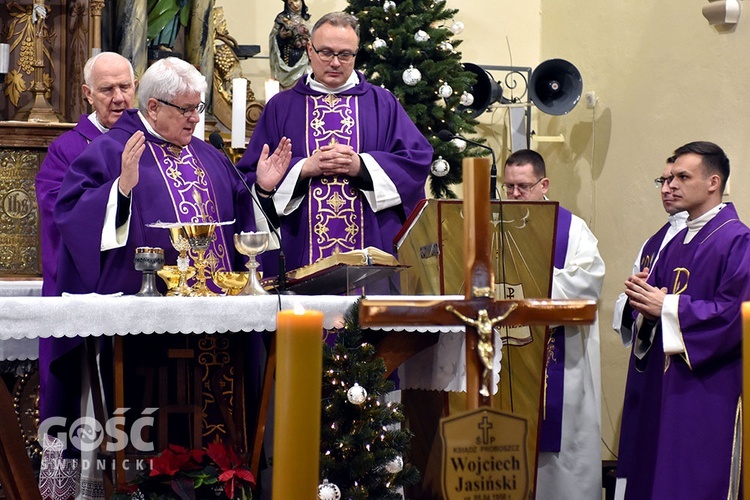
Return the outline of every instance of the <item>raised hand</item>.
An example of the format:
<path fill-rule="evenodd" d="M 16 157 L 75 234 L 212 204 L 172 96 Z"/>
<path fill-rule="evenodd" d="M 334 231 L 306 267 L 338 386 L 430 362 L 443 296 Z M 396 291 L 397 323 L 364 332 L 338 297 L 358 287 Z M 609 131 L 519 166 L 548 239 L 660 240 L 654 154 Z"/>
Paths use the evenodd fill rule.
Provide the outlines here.
<path fill-rule="evenodd" d="M 134 187 L 138 184 L 139 178 L 139 162 L 142 155 L 145 150 L 145 137 L 143 131 L 136 131 L 126 143 L 122 154 L 121 163 L 121 172 L 119 182 L 119 188 L 123 195 L 128 196 Z"/>

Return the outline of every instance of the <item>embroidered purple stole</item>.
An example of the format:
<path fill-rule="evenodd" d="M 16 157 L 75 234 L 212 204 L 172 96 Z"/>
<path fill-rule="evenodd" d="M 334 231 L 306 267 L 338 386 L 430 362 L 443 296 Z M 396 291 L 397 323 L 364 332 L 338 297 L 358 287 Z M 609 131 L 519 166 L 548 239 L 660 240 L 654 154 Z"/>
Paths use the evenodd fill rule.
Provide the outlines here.
<path fill-rule="evenodd" d="M 658 255 L 662 243 L 665 237 L 667 232 L 670 228 L 670 223 L 668 222 L 644 244 L 642 251 L 640 264 L 640 271 L 647 267 L 652 269 Z"/>
<path fill-rule="evenodd" d="M 362 201 L 358 189 L 352 187 L 348 176 L 321 176 L 311 179 L 308 198 L 309 220 L 309 264 L 336 253 L 363 248 L 364 235 Z M 337 143 L 350 145 L 355 151 L 359 151 L 358 102 L 356 96 L 340 96 L 330 94 L 319 96 L 308 96 L 306 102 L 307 140 L 306 148 L 308 156 L 321 147 Z"/>
<path fill-rule="evenodd" d="M 201 223 L 206 222 L 226 222 L 220 220 L 217 213 L 216 196 L 210 177 L 193 150 L 189 145 L 181 149 L 176 146 L 167 143 L 159 144 L 148 142 L 150 148 L 170 196 L 175 215 L 175 221 L 163 221 L 168 222 Z M 231 265 L 228 258 L 227 247 L 223 232 L 217 228 L 212 239 L 211 245 L 205 253 L 210 270 L 231 270 Z"/>
<path fill-rule="evenodd" d="M 543 408 L 539 440 L 539 452 L 559 452 L 561 447 L 564 382 L 565 342 L 565 330 L 563 326 L 559 326 L 551 331 L 547 348 Z M 554 263 L 554 267 L 558 269 L 564 269 L 572 217 L 571 212 L 559 206 L 557 218 Z"/>

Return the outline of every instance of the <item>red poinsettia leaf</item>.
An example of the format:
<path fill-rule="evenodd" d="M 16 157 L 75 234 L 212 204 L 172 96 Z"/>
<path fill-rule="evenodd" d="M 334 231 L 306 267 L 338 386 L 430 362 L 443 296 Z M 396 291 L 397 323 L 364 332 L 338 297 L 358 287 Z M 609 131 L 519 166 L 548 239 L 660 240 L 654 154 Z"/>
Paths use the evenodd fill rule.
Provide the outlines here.
<path fill-rule="evenodd" d="M 252 486 L 256 485 L 255 484 L 255 480 L 254 476 L 250 470 L 242 468 L 244 469 L 235 469 L 236 477 L 248 483 Z"/>
<path fill-rule="evenodd" d="M 181 447 L 183 446 L 173 444 L 169 444 L 167 450 L 168 450 L 175 454 L 184 454 L 188 453 L 188 452 L 187 448 Z"/>
<path fill-rule="evenodd" d="M 224 483 L 224 489 L 225 493 L 229 499 L 235 499 L 234 494 L 235 484 L 234 480 L 230 480 Z"/>
<path fill-rule="evenodd" d="M 232 465 L 230 460 L 228 456 L 228 446 L 226 446 L 222 443 L 217 442 L 213 442 L 208 445 L 208 449 L 207 453 L 210 458 L 218 465 L 221 470 L 231 469 Z"/>
<path fill-rule="evenodd" d="M 203 449 L 196 449 L 191 451 L 191 457 L 194 462 L 198 464 L 202 463 L 206 453 Z"/>

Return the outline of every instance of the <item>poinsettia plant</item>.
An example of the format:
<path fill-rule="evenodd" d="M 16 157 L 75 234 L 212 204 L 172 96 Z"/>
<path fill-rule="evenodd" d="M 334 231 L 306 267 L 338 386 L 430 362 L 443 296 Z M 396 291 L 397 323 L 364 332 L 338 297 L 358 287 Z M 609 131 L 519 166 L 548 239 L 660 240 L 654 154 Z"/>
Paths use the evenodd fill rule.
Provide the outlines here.
<path fill-rule="evenodd" d="M 218 499 L 241 500 L 252 500 L 252 489 L 255 485 L 255 478 L 246 465 L 238 456 L 229 444 L 215 442 L 208 445 L 206 450 L 189 450 L 180 446 L 172 445 L 155 457 L 149 460 L 149 470 L 137 476 L 134 480 L 113 496 L 114 500 L 138 499 L 157 500 L 179 499 L 184 500 Z"/>

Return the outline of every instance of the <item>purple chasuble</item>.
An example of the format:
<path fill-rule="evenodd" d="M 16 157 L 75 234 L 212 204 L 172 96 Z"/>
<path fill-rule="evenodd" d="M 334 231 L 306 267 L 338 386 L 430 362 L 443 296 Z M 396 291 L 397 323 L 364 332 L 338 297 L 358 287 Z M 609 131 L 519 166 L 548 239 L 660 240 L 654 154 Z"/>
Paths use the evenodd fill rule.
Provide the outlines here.
<path fill-rule="evenodd" d="M 236 221 L 233 225 L 217 226 L 213 248 L 218 266 L 231 265 L 232 270 L 243 270 L 245 258 L 236 252 L 233 245 L 227 245 L 235 232 L 255 230 L 252 200 L 228 160 L 213 147 L 195 138 L 186 148 L 171 146 L 148 132 L 135 110 L 127 110 L 109 132 L 94 140 L 71 164 L 63 180 L 54 210 L 54 218 L 61 236 L 58 266 L 57 292 L 108 294 L 118 292 L 134 295 L 140 288 L 143 274 L 135 270 L 133 261 L 136 247 L 149 246 L 164 248 L 165 264 L 174 264 L 179 253 L 171 246 L 168 229 L 147 227 L 150 223 L 194 220 L 203 221 L 203 214 L 215 221 Z M 101 239 L 110 191 L 120 174 L 122 153 L 126 142 L 138 130 L 144 132 L 147 146 L 140 160 L 138 185 L 131 191 L 131 206 L 128 237 L 125 246 L 101 251 Z M 73 349 L 81 344 L 81 338 L 72 338 L 66 347 L 70 353 L 56 352 L 48 367 L 50 379 L 63 389 L 55 400 L 49 400 L 42 418 L 52 415 L 77 416 L 80 396 L 80 354 Z M 157 279 L 157 286 L 164 293 L 166 284 Z"/>
<path fill-rule="evenodd" d="M 635 365 L 635 357 L 631 354 L 629 361 L 619 441 L 616 473 L 618 477 L 628 477 L 629 473 L 632 453 L 638 438 L 636 432 L 640 411 L 644 398 L 644 391 L 648 390 L 645 385 L 646 379 L 645 375 L 638 370 Z M 661 228 L 643 245 L 640 263 L 640 270 L 647 268 L 651 269 L 659 252 L 663 241 L 671 225 L 669 221 Z M 632 329 L 633 311 L 628 302 L 625 303 L 622 322 L 628 324 L 628 328 Z"/>
<path fill-rule="evenodd" d="M 561 448 L 564 382 L 565 342 L 565 328 L 561 326 L 551 330 L 547 349 L 544 394 L 541 426 L 539 438 L 539 452 L 559 452 Z M 564 269 L 568 245 L 572 213 L 558 205 L 555 241 L 554 267 L 558 269 Z"/>
<path fill-rule="evenodd" d="M 53 141 L 50 145 L 35 180 L 35 187 L 40 220 L 40 238 L 42 273 L 43 278 L 42 295 L 47 296 L 55 295 L 57 275 L 57 267 L 59 248 L 61 244 L 59 233 L 53 219 L 53 210 L 64 176 L 73 160 L 79 156 L 93 139 L 103 134 L 89 119 L 87 115 L 81 115 L 78 124 L 71 130 L 66 132 Z M 57 379 L 49 377 L 49 371 L 45 369 L 52 361 L 80 343 L 76 338 L 47 338 L 39 340 L 40 390 L 40 415 L 48 415 L 47 404 L 57 396 L 64 393 L 63 388 L 59 386 Z"/>
<path fill-rule="evenodd" d="M 741 487 L 730 479 L 732 471 L 739 466 L 733 453 L 738 451 L 739 436 L 737 430 L 742 383 L 741 362 L 742 326 L 741 303 L 750 299 L 750 229 L 740 221 L 733 205 L 728 204 L 687 243 L 683 244 L 686 229 L 679 233 L 661 252 L 658 264 L 649 278 L 650 285 L 668 288 L 668 293 L 679 295 L 678 322 L 685 349 L 684 353 L 664 356 L 661 328 L 657 328 L 653 345 L 638 365 L 645 372 L 647 389 L 634 437 L 638 441 L 632 452 L 626 498 L 632 500 L 676 498 L 705 499 L 732 498 Z M 637 335 L 641 339 L 650 329 L 647 324 Z"/>
<path fill-rule="evenodd" d="M 318 176 L 310 181 L 308 199 L 310 244 L 308 265 L 336 253 L 365 248 L 363 245 L 365 229 L 362 217 L 362 202 L 358 189 L 352 186 L 348 176 Z M 347 96 L 339 97 L 332 94 L 323 96 L 307 96 L 306 103 L 308 129 L 307 136 L 307 156 L 311 155 L 321 147 L 338 143 L 348 145 L 359 152 L 358 115 L 357 96 Z"/>
<path fill-rule="evenodd" d="M 368 84 L 359 72 L 360 82 L 354 87 L 332 96 L 311 89 L 303 78 L 293 87 L 274 96 L 264 108 L 245 154 L 237 165 L 251 183 L 255 182 L 257 163 L 264 144 L 274 150 L 282 137 L 290 137 L 292 144 L 292 166 L 306 159 L 315 149 L 334 140 L 349 143 L 362 155 L 370 155 L 396 187 L 402 203 L 375 211 L 362 194 L 368 190 L 378 196 L 379 186 L 366 186 L 361 178 L 338 177 L 341 186 L 323 185 L 318 178 L 314 184 L 306 179 L 299 180 L 295 196 L 305 198 L 297 209 L 285 215 L 278 206 L 283 248 L 288 269 L 295 269 L 316 260 L 313 245 L 324 248 L 323 252 L 332 251 L 338 243 L 345 252 L 347 246 L 367 247 L 372 246 L 393 254 L 393 239 L 410 213 L 424 196 L 424 188 L 433 154 L 432 147 L 405 112 L 396 98 L 388 90 Z M 268 251 L 261 255 L 262 268 L 265 274 L 273 275 L 278 272 L 278 251 Z M 331 219 L 340 203 L 352 208 L 339 220 Z M 333 225 L 317 226 L 313 209 L 329 223 L 334 222 L 336 235 L 331 230 Z M 352 223 L 353 218 L 359 214 L 352 198 L 354 194 L 361 209 L 356 229 Z M 317 238 L 327 230 L 331 233 L 314 243 Z M 317 207 L 313 195 L 318 197 Z M 339 216 L 343 209 L 338 207 Z"/>

